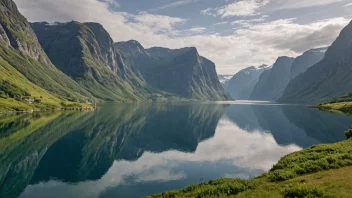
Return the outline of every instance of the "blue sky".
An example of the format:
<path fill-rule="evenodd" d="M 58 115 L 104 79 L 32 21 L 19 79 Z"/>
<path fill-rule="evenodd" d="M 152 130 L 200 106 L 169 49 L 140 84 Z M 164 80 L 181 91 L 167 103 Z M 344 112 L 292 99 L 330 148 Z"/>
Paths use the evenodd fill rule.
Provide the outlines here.
<path fill-rule="evenodd" d="M 352 0 L 57 0 L 53 1 L 43 0 L 15 0 L 21 12 L 31 21 L 64 22 L 74 20 L 85 22 L 91 21 L 101 23 L 108 31 L 115 41 L 123 41 L 133 39 L 137 40 L 146 48 L 156 46 L 175 48 L 191 46 L 197 47 L 200 54 L 216 62 L 218 74 L 234 74 L 239 70 L 252 65 L 272 64 L 278 56 L 297 56 L 309 49 L 330 45 L 338 35 L 342 28 L 349 23 L 352 17 Z"/>

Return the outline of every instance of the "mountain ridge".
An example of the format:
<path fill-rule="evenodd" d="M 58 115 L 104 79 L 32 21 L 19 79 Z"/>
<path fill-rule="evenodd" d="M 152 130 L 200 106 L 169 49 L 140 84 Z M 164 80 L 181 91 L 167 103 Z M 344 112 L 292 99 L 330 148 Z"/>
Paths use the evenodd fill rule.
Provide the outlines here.
<path fill-rule="evenodd" d="M 247 100 L 251 97 L 250 96 L 254 89 L 255 85 L 259 82 L 259 78 L 262 73 L 267 70 L 270 69 L 270 66 L 264 64 L 262 65 L 257 67 L 253 66 L 248 67 L 244 69 L 243 69 L 234 75 L 233 76 L 225 85 L 225 91 L 226 91 L 230 94 L 232 98 L 239 100 Z"/>
<path fill-rule="evenodd" d="M 126 42 L 119 42 L 115 43 L 120 49 L 134 69 L 138 70 L 142 75 L 148 84 L 155 88 L 168 92 L 173 93 L 185 98 L 200 100 L 220 100 L 229 99 L 222 87 L 217 76 L 215 64 L 206 58 L 200 56 L 196 48 L 190 47 L 179 49 L 171 49 L 159 47 L 154 47 L 146 50 L 139 42 L 138 45 L 134 39 Z"/>
<path fill-rule="evenodd" d="M 351 92 L 352 82 L 352 69 L 350 66 L 352 63 L 352 20 L 341 32 L 337 38 L 327 50 L 323 59 L 319 62 L 310 68 L 304 73 L 298 76 L 290 82 L 285 92 L 279 101 L 284 102 L 319 102 L 326 101 L 332 98 L 341 96 Z"/>
<path fill-rule="evenodd" d="M 256 84 L 250 97 L 251 100 L 264 100 L 273 101 L 279 98 L 282 94 L 284 90 L 289 82 L 290 76 L 290 72 L 291 66 L 294 60 L 294 58 L 285 56 L 280 56 L 276 61 L 271 69 L 265 71 L 260 75 L 259 82 Z"/>
<path fill-rule="evenodd" d="M 58 68 L 71 77 L 96 97 L 106 101 L 131 101 L 146 100 L 152 95 L 152 91 L 141 76 L 133 72 L 118 48 L 114 44 L 109 34 L 101 24 L 89 22 L 90 23 L 82 23 L 74 21 L 66 23 L 59 23 L 54 25 L 50 25 L 46 22 L 36 23 L 32 23 L 32 26 L 37 35 L 42 46 L 50 58 Z"/>

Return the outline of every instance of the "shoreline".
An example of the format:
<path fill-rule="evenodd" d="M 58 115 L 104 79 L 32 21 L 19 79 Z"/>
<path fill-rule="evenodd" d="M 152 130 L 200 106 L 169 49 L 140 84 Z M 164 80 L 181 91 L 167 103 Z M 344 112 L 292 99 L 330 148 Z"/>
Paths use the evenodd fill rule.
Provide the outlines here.
<path fill-rule="evenodd" d="M 4 115 L 17 114 L 30 114 L 36 112 L 41 112 L 58 111 L 89 111 L 95 111 L 98 109 L 94 107 L 90 107 L 92 108 L 64 108 L 48 109 L 35 110 L 21 111 L 12 111 L 0 112 L 0 115 Z"/>

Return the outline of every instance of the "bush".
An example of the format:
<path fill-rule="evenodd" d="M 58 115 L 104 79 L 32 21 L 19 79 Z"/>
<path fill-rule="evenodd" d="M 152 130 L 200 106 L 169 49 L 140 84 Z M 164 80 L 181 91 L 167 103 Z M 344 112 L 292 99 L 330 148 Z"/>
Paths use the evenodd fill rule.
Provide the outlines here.
<path fill-rule="evenodd" d="M 230 195 L 235 195 L 241 192 L 248 190 L 252 190 L 258 187 L 260 183 L 255 180 L 248 181 L 250 180 L 236 179 L 218 179 L 214 181 L 209 181 L 208 183 L 196 184 L 191 185 L 182 190 L 178 191 L 172 191 L 164 193 L 160 195 L 153 195 L 150 197 L 161 197 L 165 198 L 178 197 L 226 197 Z"/>
<path fill-rule="evenodd" d="M 31 96 L 31 94 L 25 90 L 17 86 L 6 80 L 1 82 L 0 83 L 0 94 L 3 97 L 7 95 L 11 98 L 13 98 L 17 100 L 22 100 L 20 99 L 24 96 Z"/>
<path fill-rule="evenodd" d="M 343 167 L 352 165 L 352 142 L 352 138 L 350 139 L 339 143 L 328 145 L 319 145 L 288 155 L 284 157 L 271 169 L 267 175 L 270 181 L 274 182 L 287 180 L 300 175 L 308 174 L 318 172 L 324 170 L 335 169 Z M 351 135 L 350 133 L 347 134 Z"/>
<path fill-rule="evenodd" d="M 316 187 L 311 187 L 304 184 L 298 184 L 294 185 L 284 189 L 283 194 L 285 198 L 329 198 L 333 197 L 325 192 L 321 189 Z"/>
<path fill-rule="evenodd" d="M 277 170 L 273 172 L 268 174 L 270 181 L 275 182 L 283 181 L 294 178 L 297 174 L 294 172 L 290 170 Z"/>
<path fill-rule="evenodd" d="M 352 137 L 352 126 L 350 126 L 350 129 L 346 130 L 345 133 L 346 138 L 348 139 Z"/>
<path fill-rule="evenodd" d="M 0 98 L 4 98 L 4 99 L 8 98 L 6 93 L 4 91 L 0 90 Z"/>

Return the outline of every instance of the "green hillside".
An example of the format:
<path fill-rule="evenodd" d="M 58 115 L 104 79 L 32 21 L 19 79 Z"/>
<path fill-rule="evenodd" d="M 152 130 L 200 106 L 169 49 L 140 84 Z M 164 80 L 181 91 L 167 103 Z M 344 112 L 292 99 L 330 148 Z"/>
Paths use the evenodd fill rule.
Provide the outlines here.
<path fill-rule="evenodd" d="M 1 11 L 0 14 L 0 78 L 1 83 L 0 90 L 0 111 L 14 111 L 47 108 L 56 108 L 77 102 L 84 102 L 88 100 L 94 100 L 94 97 L 82 87 L 56 68 L 50 61 L 42 49 L 34 33 L 26 19 L 20 14 L 14 2 L 5 0 L 0 0 L 0 7 Z M 78 107 L 84 104 L 77 104 Z"/>

